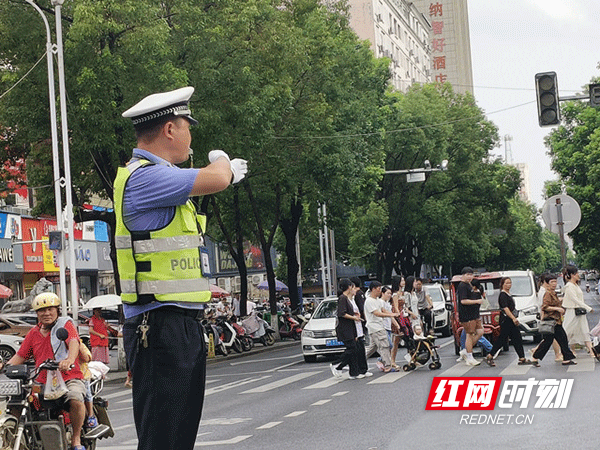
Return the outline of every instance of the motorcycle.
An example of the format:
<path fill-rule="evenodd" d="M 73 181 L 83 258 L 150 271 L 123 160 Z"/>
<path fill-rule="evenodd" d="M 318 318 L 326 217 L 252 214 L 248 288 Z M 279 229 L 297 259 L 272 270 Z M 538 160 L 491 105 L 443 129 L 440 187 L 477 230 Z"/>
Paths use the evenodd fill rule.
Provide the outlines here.
<path fill-rule="evenodd" d="M 243 351 L 242 344 L 238 338 L 235 330 L 229 322 L 227 321 L 225 316 L 220 316 L 215 319 L 215 323 L 219 332 L 220 338 L 224 345 L 228 350 L 232 349 L 238 353 L 242 353 Z"/>
<path fill-rule="evenodd" d="M 36 368 L 28 364 L 8 366 L 3 370 L 7 378 L 0 378 L 0 449 L 26 450 L 67 450 L 71 449 L 72 424 L 63 397 L 51 400 L 45 400 L 42 386 L 34 381 L 41 371 L 58 370 L 58 361 L 46 360 Z M 82 429 L 81 441 L 86 450 L 95 450 L 97 439 L 113 437 L 114 433 L 107 413 L 108 401 L 99 396 L 103 386 L 103 375 L 96 373 L 91 380 L 91 386 L 94 408 L 99 425 L 91 430 Z"/>
<path fill-rule="evenodd" d="M 245 328 L 242 326 L 241 322 L 238 322 L 235 316 L 231 316 L 229 320 L 230 324 L 235 329 L 238 338 L 242 346 L 243 351 L 248 351 L 252 349 L 254 345 L 254 342 L 250 336 L 246 334 Z"/>
<path fill-rule="evenodd" d="M 215 324 L 214 324 L 208 319 L 204 319 L 200 322 L 204 330 L 204 336 L 206 344 L 207 350 L 208 351 L 209 340 L 209 336 L 213 335 L 213 340 L 215 351 L 215 353 L 227 356 L 228 352 L 226 347 L 221 339 L 220 334 Z"/>
<path fill-rule="evenodd" d="M 298 321 L 293 318 L 289 312 L 287 309 L 279 319 L 279 333 L 282 338 L 289 337 L 293 338 L 295 340 L 300 340 L 301 336 L 302 330 Z"/>
<path fill-rule="evenodd" d="M 254 342 L 260 342 L 265 346 L 272 346 L 275 342 L 275 332 L 265 320 L 254 311 L 251 315 L 242 320 L 242 325 L 245 329 L 247 334 L 251 337 Z"/>

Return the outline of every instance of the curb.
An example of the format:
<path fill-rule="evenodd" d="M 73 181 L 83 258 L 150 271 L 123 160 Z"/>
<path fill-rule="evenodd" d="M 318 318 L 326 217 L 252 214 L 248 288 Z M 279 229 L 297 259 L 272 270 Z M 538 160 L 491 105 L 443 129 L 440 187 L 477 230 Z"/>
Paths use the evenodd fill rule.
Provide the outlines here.
<path fill-rule="evenodd" d="M 283 348 L 292 347 L 296 345 L 300 347 L 300 341 L 286 340 L 274 342 L 276 343 L 271 346 L 264 346 L 260 344 L 254 347 L 249 351 L 241 353 L 232 352 L 225 356 L 219 355 L 212 358 L 207 358 L 207 366 L 209 366 L 235 359 L 242 358 L 246 356 L 264 353 Z M 105 383 L 121 382 L 125 380 L 127 376 L 127 371 L 110 371 L 107 376 Z"/>

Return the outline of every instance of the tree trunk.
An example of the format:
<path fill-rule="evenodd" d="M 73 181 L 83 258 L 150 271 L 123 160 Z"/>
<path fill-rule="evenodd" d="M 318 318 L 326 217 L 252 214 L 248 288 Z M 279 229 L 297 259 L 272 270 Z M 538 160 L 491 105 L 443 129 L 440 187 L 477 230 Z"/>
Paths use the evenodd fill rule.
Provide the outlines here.
<path fill-rule="evenodd" d="M 243 242 L 240 244 L 242 240 L 240 223 L 236 221 L 235 230 L 237 237 L 235 246 L 231 235 L 224 225 L 220 212 L 220 209 L 215 197 L 211 196 L 210 200 L 213 212 L 216 219 L 225 239 L 231 255 L 235 262 L 241 277 L 240 313 L 241 317 L 247 314 L 246 306 L 247 298 L 247 270 L 245 264 L 245 260 L 243 252 Z M 234 209 L 239 210 L 239 203 L 237 186 L 234 186 Z"/>
<path fill-rule="evenodd" d="M 265 267 L 267 274 L 267 279 L 269 287 L 269 304 L 272 317 L 276 317 L 277 313 L 275 277 L 273 262 L 271 256 L 271 249 L 276 230 L 279 224 L 280 202 L 280 189 L 277 184 L 275 188 L 276 194 L 276 199 L 274 207 L 275 213 L 275 218 L 270 230 L 267 238 L 257 202 L 253 194 L 252 188 L 249 181 L 245 180 L 243 184 L 249 199 L 252 210 L 254 214 L 257 227 L 257 237 L 260 242 L 265 262 Z M 279 328 L 275 327 L 276 331 Z"/>
<path fill-rule="evenodd" d="M 292 311 L 301 306 L 301 299 L 298 290 L 298 273 L 300 268 L 298 262 L 298 256 L 296 250 L 296 238 L 300 220 L 303 211 L 303 207 L 301 202 L 301 198 L 298 196 L 292 200 L 290 206 L 291 218 L 281 219 L 281 228 L 285 236 L 286 240 L 287 272 L 287 283 L 289 290 L 289 295 Z"/>

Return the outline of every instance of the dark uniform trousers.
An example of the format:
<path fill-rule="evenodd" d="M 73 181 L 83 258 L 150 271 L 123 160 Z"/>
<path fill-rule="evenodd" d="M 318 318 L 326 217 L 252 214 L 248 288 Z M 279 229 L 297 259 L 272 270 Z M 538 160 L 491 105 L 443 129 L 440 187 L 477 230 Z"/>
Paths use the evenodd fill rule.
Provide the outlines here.
<path fill-rule="evenodd" d="M 139 341 L 138 326 L 142 323 L 143 315 L 139 315 L 126 320 L 123 331 L 125 349 L 129 366 L 132 373 L 133 393 L 133 410 L 138 440 L 138 450 L 192 450 L 195 443 L 203 407 L 206 372 L 206 357 L 204 337 L 201 325 L 197 318 L 198 310 L 188 310 L 172 306 L 164 306 L 148 312 L 148 347 L 144 347 Z"/>

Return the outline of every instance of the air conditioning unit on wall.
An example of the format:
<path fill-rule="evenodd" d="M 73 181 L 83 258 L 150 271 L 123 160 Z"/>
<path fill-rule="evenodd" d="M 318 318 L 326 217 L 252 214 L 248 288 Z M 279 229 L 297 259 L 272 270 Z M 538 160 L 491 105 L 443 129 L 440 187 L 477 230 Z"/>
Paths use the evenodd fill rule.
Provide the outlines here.
<path fill-rule="evenodd" d="M 231 292 L 231 279 L 229 278 L 219 278 L 217 281 L 217 285 L 221 288 L 228 292 Z"/>
<path fill-rule="evenodd" d="M 257 274 L 256 275 L 252 275 L 252 279 L 251 283 L 254 285 L 257 285 L 263 281 L 262 276 Z"/>

